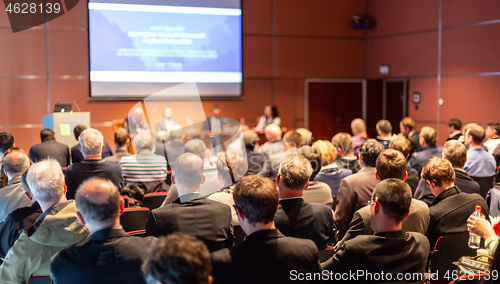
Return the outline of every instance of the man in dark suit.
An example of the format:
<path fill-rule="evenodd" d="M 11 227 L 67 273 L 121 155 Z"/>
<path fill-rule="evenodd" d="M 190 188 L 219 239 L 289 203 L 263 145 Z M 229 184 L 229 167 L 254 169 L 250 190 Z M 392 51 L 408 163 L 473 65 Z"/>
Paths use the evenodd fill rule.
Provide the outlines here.
<path fill-rule="evenodd" d="M 118 164 L 121 158 L 121 157 L 130 155 L 129 150 L 130 140 L 130 136 L 128 132 L 123 128 L 118 128 L 115 132 L 114 137 L 114 141 L 116 149 L 116 151 L 114 155 L 105 158 L 106 161 L 112 163 Z"/>
<path fill-rule="evenodd" d="M 163 132 L 157 133 L 157 137 L 156 148 L 155 154 L 160 155 L 165 157 L 169 166 L 182 154 L 184 153 L 184 148 L 185 146 L 183 142 L 185 136 L 182 128 L 178 126 L 168 132 Z M 162 141 L 157 141 L 159 137 Z M 167 137 L 169 141 L 167 142 Z"/>
<path fill-rule="evenodd" d="M 84 160 L 83 154 L 82 154 L 79 143 L 78 144 L 72 147 L 71 150 L 71 159 L 72 163 L 78 163 Z M 113 155 L 113 153 L 110 147 L 106 141 L 103 141 L 104 147 L 102 153 L 102 157 L 105 158 Z M 78 138 L 83 131 L 87 128 L 85 125 L 79 125 L 75 126 L 73 130 L 75 138 L 78 142 Z"/>
<path fill-rule="evenodd" d="M 386 275 L 385 280 L 390 279 L 387 275 L 391 275 L 391 279 L 395 281 L 398 273 L 415 275 L 419 275 L 418 279 L 405 279 L 404 283 L 422 283 L 424 279 L 425 266 L 430 248 L 429 243 L 425 236 L 420 233 L 412 232 L 403 232 L 402 223 L 409 213 L 411 201 L 411 189 L 406 183 L 399 179 L 386 179 L 377 185 L 370 200 L 370 215 L 371 225 L 375 233 L 374 235 L 363 235 L 347 241 L 337 249 L 333 257 L 322 264 L 322 268 L 336 275 L 363 271 L 364 275 L 357 274 L 350 282 L 355 283 L 376 283 L 385 281 L 374 281 L 373 276 L 382 272 Z"/>
<path fill-rule="evenodd" d="M 420 135 L 420 143 L 421 147 L 418 151 L 414 152 L 408 161 L 408 167 L 413 168 L 420 174 L 424 165 L 430 158 L 435 157 L 440 157 L 442 154 L 442 148 L 436 146 L 437 138 L 437 134 L 434 128 L 428 126 L 424 126 L 421 130 Z"/>
<path fill-rule="evenodd" d="M 310 162 L 302 156 L 293 155 L 289 155 L 281 162 L 280 171 L 276 181 L 280 195 L 280 204 L 274 220 L 277 229 L 286 236 L 308 239 L 314 241 L 319 251 L 326 248 L 331 243 L 330 239 L 333 232 L 333 216 L 331 208 L 322 204 L 305 202 L 302 196 L 309 183 L 309 178 L 313 172 Z"/>
<path fill-rule="evenodd" d="M 465 232 L 467 231 L 467 219 L 475 210 L 475 205 L 481 205 L 483 214 L 488 217 L 489 213 L 488 207 L 482 197 L 478 194 L 470 194 L 464 193 L 454 184 L 455 178 L 455 172 L 451 163 L 444 158 L 434 157 L 428 161 L 422 171 L 422 179 L 426 180 L 432 192 L 436 197 L 430 208 L 430 223 L 426 234 L 429 240 L 431 247 L 433 247 L 439 237 L 445 234 L 451 234 Z"/>
<path fill-rule="evenodd" d="M 401 152 L 406 159 L 406 162 L 408 159 L 410 154 L 411 148 L 411 143 L 406 137 L 400 136 L 391 141 L 388 148 L 396 150 Z M 412 189 L 412 193 L 414 193 L 418 185 L 418 183 L 420 178 L 417 171 L 412 168 L 408 168 L 405 164 L 406 171 L 407 173 L 407 177 L 405 181 L 410 187 Z"/>
<path fill-rule="evenodd" d="M 220 106 L 216 104 L 212 106 L 212 115 L 206 118 L 204 122 L 201 131 L 210 131 L 211 135 L 210 142 L 210 148 L 216 148 L 221 145 L 222 141 L 219 135 L 226 127 L 228 123 L 227 119 L 220 116 L 221 111 Z"/>
<path fill-rule="evenodd" d="M 228 205 L 207 199 L 199 193 L 200 185 L 204 182 L 205 178 L 203 171 L 203 162 L 200 157 L 192 153 L 183 153 L 173 165 L 172 182 L 177 185 L 178 197 L 174 202 L 153 210 L 150 214 L 146 228 L 146 234 L 152 236 L 168 235 L 175 232 L 179 232 L 194 236 L 205 242 L 211 252 L 227 247 L 232 246 L 234 242 L 234 237 L 233 228 L 231 224 L 231 210 Z"/>
<path fill-rule="evenodd" d="M 415 126 L 415 122 L 412 118 L 408 117 L 404 117 L 400 122 L 400 135 L 401 135 L 407 138 L 411 143 L 410 157 L 416 150 L 420 149 L 420 136 L 419 132 L 416 131 Z"/>
<path fill-rule="evenodd" d="M 70 154 L 69 147 L 63 144 L 56 141 L 55 134 L 51 129 L 43 129 L 40 134 L 41 140 L 42 143 L 32 146 L 29 151 L 29 156 L 31 160 L 35 163 L 44 159 L 50 157 L 58 161 L 61 167 L 67 167 L 70 163 Z"/>
<path fill-rule="evenodd" d="M 68 199 L 74 199 L 77 189 L 85 180 L 95 177 L 104 178 L 110 180 L 119 189 L 123 188 L 124 182 L 123 183 L 122 171 L 119 165 L 107 162 L 103 159 L 101 155 L 103 147 L 103 136 L 97 129 L 88 128 L 81 133 L 79 137 L 80 147 L 85 159 L 80 163 L 73 164 L 68 167 L 66 173 L 65 180 L 67 187 L 67 191 L 66 195 Z"/>
<path fill-rule="evenodd" d="M 51 261 L 51 270 L 53 283 L 73 283 L 78 284 L 89 283 L 146 283 L 141 272 L 141 266 L 156 238 L 145 238 L 128 236 L 120 225 L 120 215 L 123 211 L 124 204 L 115 185 L 111 181 L 100 179 L 91 179 L 83 184 L 76 195 L 77 216 L 81 223 L 88 228 L 91 234 L 89 240 L 82 246 L 72 246 L 61 251 Z"/>
<path fill-rule="evenodd" d="M 464 193 L 480 193 L 480 185 L 472 179 L 463 169 L 467 156 L 467 149 L 462 143 L 452 139 L 446 142 L 443 149 L 443 158 L 444 158 L 451 162 L 455 172 L 455 179 L 454 184 Z M 417 189 L 415 192 L 415 198 L 425 202 L 429 206 L 431 206 L 435 198 L 435 197 L 425 179 L 421 179 Z"/>
<path fill-rule="evenodd" d="M 275 227 L 274 220 L 279 201 L 279 194 L 274 183 L 270 180 L 256 175 L 251 175 L 242 178 L 235 186 L 233 195 L 236 211 L 240 225 L 247 236 L 243 242 L 239 245 L 212 253 L 212 259 L 214 283 L 239 283 L 244 284 L 249 283 L 295 283 L 299 273 L 320 273 L 317 248 L 312 241 L 286 237 Z M 300 283 L 315 283 L 319 281 L 305 280 Z"/>

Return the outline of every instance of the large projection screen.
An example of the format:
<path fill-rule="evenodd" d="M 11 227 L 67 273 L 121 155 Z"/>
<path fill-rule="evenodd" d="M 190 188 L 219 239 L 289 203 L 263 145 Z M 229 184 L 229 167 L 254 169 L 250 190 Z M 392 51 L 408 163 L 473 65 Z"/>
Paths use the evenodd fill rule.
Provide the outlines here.
<path fill-rule="evenodd" d="M 92 0 L 88 2 L 89 34 L 90 97 L 105 99 L 132 99 L 153 96 L 159 99 L 185 99 L 187 94 L 174 94 L 166 89 L 182 83 L 196 83 L 200 97 L 241 97 L 242 90 L 241 0 L 206 0 L 120 1 Z"/>

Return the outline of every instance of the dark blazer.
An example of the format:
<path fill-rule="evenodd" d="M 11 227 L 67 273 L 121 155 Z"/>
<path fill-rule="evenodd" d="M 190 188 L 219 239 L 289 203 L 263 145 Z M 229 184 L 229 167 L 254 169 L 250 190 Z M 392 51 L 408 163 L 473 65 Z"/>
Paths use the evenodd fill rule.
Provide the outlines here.
<path fill-rule="evenodd" d="M 233 283 L 246 284 L 251 284 L 304 283 L 319 283 L 322 281 L 294 281 L 292 274 L 294 270 L 297 276 L 298 273 L 320 273 L 320 265 L 318 259 L 318 252 L 316 247 L 312 241 L 283 236 L 277 229 L 272 230 L 264 230 L 255 232 L 245 238 L 245 240 L 239 245 L 212 253 L 212 275 L 214 278 L 214 284 L 229 284 Z"/>
<path fill-rule="evenodd" d="M 407 166 L 416 170 L 417 170 L 419 176 L 420 176 L 422 169 L 427 161 L 433 157 L 441 157 L 442 155 L 442 147 L 432 146 L 425 146 L 414 153 L 409 158 Z"/>
<path fill-rule="evenodd" d="M 290 199 L 280 200 L 280 204 L 274 220 L 276 228 L 286 236 L 312 240 L 316 245 L 319 250 L 325 249 L 330 243 L 330 239 L 333 231 L 333 217 L 332 210 L 325 205 L 305 202 L 303 198 L 292 198 Z"/>
<path fill-rule="evenodd" d="M 121 167 L 117 164 L 107 162 L 102 159 L 100 160 L 84 160 L 80 163 L 73 164 L 68 167 L 66 171 L 65 182 L 67 187 L 67 191 L 66 195 L 68 199 L 74 199 L 78 187 L 87 179 L 97 177 L 107 179 L 117 186 L 120 191 L 124 185 Z"/>
<path fill-rule="evenodd" d="M 413 193 L 415 192 L 419 182 L 420 178 L 418 173 L 415 169 L 411 168 L 407 168 L 407 178 L 405 181 L 410 187 Z"/>
<path fill-rule="evenodd" d="M 29 151 L 29 156 L 31 160 L 35 163 L 40 161 L 48 157 L 50 157 L 58 161 L 61 167 L 67 167 L 70 163 L 70 154 L 69 147 L 65 145 L 54 140 L 47 140 L 39 144 L 32 146 Z"/>
<path fill-rule="evenodd" d="M 132 284 L 139 283 L 146 283 L 141 272 L 141 268 L 143 261 L 148 255 L 150 250 L 154 243 L 155 238 L 145 238 L 128 236 L 121 227 L 110 228 L 102 229 L 92 233 L 88 241 L 82 246 L 72 246 L 61 251 L 51 261 L 51 270 L 53 283 L 91 284 L 98 283 L 128 283 Z"/>
<path fill-rule="evenodd" d="M 168 165 L 171 165 L 177 158 L 178 157 L 184 153 L 184 148 L 185 144 L 180 141 L 173 141 L 169 143 L 157 143 L 156 146 L 155 154 L 165 157 Z"/>
<path fill-rule="evenodd" d="M 467 193 L 479 193 L 480 188 L 479 184 L 472 179 L 465 171 L 461 169 L 455 168 L 455 184 L 462 192 Z M 414 198 L 420 200 L 424 202 L 429 206 L 431 206 L 435 198 L 435 197 L 431 190 L 427 184 L 426 180 L 421 179 L 415 192 Z"/>
<path fill-rule="evenodd" d="M 383 271 L 384 275 L 392 274 L 393 282 L 396 278 L 398 273 L 420 273 L 422 278 L 420 280 L 406 281 L 396 281 L 393 283 L 420 283 L 424 282 L 424 275 L 426 262 L 430 248 L 429 243 L 425 236 L 419 233 L 411 232 L 400 231 L 384 232 L 373 235 L 363 235 L 347 241 L 341 247 L 337 249 L 333 257 L 322 264 L 322 268 L 334 273 L 340 273 L 355 274 L 361 270 L 366 274 L 379 274 Z M 367 277 L 362 276 L 353 281 L 344 281 L 352 283 L 388 283 L 387 278 L 383 281 L 376 281 Z"/>
<path fill-rule="evenodd" d="M 78 163 L 84 160 L 84 158 L 80 148 L 80 147 L 79 143 L 71 148 L 71 159 L 72 163 Z M 111 149 L 109 145 L 106 141 L 103 141 L 104 147 L 103 151 L 102 152 L 102 158 L 105 158 L 113 155 L 113 151 Z"/>
<path fill-rule="evenodd" d="M 175 200 L 174 202 L 153 210 L 150 213 L 146 228 L 146 235 L 151 236 L 165 236 L 175 232 L 179 232 L 194 236 L 203 241 L 211 252 L 234 245 L 234 234 L 231 222 L 231 209 L 228 205 L 204 198 L 199 193 L 183 195 Z M 187 201 L 180 203 L 185 197 Z"/>
<path fill-rule="evenodd" d="M 416 132 L 411 133 L 411 135 L 409 135 L 408 139 L 411 143 L 410 158 L 413 153 L 421 148 L 420 141 L 419 132 L 415 131 Z"/>
<path fill-rule="evenodd" d="M 105 161 L 112 163 L 118 164 L 120 160 L 123 156 L 128 156 L 131 154 L 127 151 L 129 150 L 117 150 L 115 154 L 111 156 L 104 158 Z"/>
<path fill-rule="evenodd" d="M 426 234 L 429 240 L 431 246 L 433 249 L 437 240 L 441 235 L 459 233 L 467 231 L 467 219 L 475 210 L 475 205 L 481 205 L 483 214 L 488 217 L 489 213 L 489 209 L 482 196 L 478 194 L 469 194 L 461 192 L 456 186 L 453 186 L 440 193 L 435 199 L 430 209 L 430 220 L 429 227 Z"/>
<path fill-rule="evenodd" d="M 448 137 L 446 141 L 454 140 L 458 140 L 462 134 L 460 133 L 456 133 L 456 134 L 450 137 Z"/>

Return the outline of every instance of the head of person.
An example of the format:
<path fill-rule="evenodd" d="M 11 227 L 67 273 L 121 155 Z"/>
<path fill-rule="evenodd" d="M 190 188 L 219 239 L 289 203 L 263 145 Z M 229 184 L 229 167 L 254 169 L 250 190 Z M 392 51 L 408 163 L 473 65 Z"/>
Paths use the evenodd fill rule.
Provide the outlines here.
<path fill-rule="evenodd" d="M 328 165 L 334 162 L 337 157 L 337 151 L 335 147 L 330 141 L 326 140 L 318 140 L 313 143 L 312 147 L 315 149 L 319 150 L 323 158 L 323 166 Z"/>
<path fill-rule="evenodd" d="M 299 128 L 295 130 L 295 131 L 301 134 L 302 138 L 302 144 L 305 145 L 311 145 L 312 141 L 312 139 L 313 135 L 311 131 L 305 128 Z"/>
<path fill-rule="evenodd" d="M 5 154 L 3 158 L 3 164 L 5 173 L 9 179 L 9 180 L 15 177 L 20 177 L 30 166 L 30 160 L 28 156 L 22 151 L 12 151 L 8 150 Z"/>
<path fill-rule="evenodd" d="M 32 197 L 39 203 L 43 211 L 60 202 L 65 200 L 65 192 L 66 192 L 63 173 L 60 165 L 56 160 L 49 158 L 36 163 L 30 167 L 26 179 L 31 192 Z"/>
<path fill-rule="evenodd" d="M 462 135 L 465 136 L 467 132 L 468 129 L 473 125 L 475 124 L 473 123 L 468 123 L 464 125 L 462 129 Z"/>
<path fill-rule="evenodd" d="M 233 190 L 233 196 L 235 207 L 239 221 L 246 233 L 248 233 L 245 229 L 243 223 L 255 226 L 259 224 L 265 225 L 274 222 L 274 218 L 278 208 L 279 202 L 279 192 L 274 182 L 273 182 L 268 178 L 261 177 L 258 175 L 250 175 L 244 177 L 237 182 Z"/>
<path fill-rule="evenodd" d="M 411 150 L 411 142 L 405 137 L 399 136 L 392 140 L 391 141 L 389 144 L 389 149 L 393 149 L 399 151 L 403 154 L 405 158 L 408 158 Z"/>
<path fill-rule="evenodd" d="M 205 177 L 203 173 L 203 160 L 198 156 L 192 153 L 184 153 L 177 158 L 172 164 L 173 173 L 172 176 L 172 182 L 176 184 L 178 189 L 179 195 L 183 193 L 190 192 L 195 192 L 199 190 L 201 184 L 205 182 Z"/>
<path fill-rule="evenodd" d="M 163 112 L 164 119 L 165 118 L 169 119 L 172 118 L 173 114 L 172 108 L 170 107 L 166 107 Z"/>
<path fill-rule="evenodd" d="M 131 116 L 136 120 L 138 121 L 143 119 L 144 115 L 144 112 L 141 106 L 137 106 L 133 108 L 131 112 Z"/>
<path fill-rule="evenodd" d="M 124 128 L 119 128 L 115 131 L 114 136 L 114 143 L 120 148 L 126 146 L 129 142 L 130 144 L 130 135 L 126 129 Z"/>
<path fill-rule="evenodd" d="M 412 118 L 408 117 L 404 117 L 400 122 L 400 132 L 404 134 L 406 136 L 408 136 L 411 131 L 415 130 L 415 122 Z"/>
<path fill-rule="evenodd" d="M 279 171 L 277 179 L 278 187 L 280 189 L 284 188 L 292 190 L 299 190 L 301 191 L 307 188 L 310 178 L 313 173 L 313 169 L 310 162 L 302 155 L 296 155 L 290 154 L 285 157 L 281 162 Z"/>
<path fill-rule="evenodd" d="M 479 125 L 475 123 L 472 123 L 468 128 L 465 135 L 465 144 L 468 145 L 480 146 L 482 143 L 485 137 L 485 132 L 484 128 Z"/>
<path fill-rule="evenodd" d="M 492 123 L 488 123 L 488 125 L 485 131 L 486 140 L 491 139 L 498 138 L 500 135 L 500 123 L 496 122 L 490 122 Z"/>
<path fill-rule="evenodd" d="M 207 159 L 208 152 L 207 148 L 205 144 L 202 140 L 198 139 L 191 139 L 185 144 L 184 151 L 186 153 L 190 153 L 194 154 L 198 156 L 204 161 Z"/>
<path fill-rule="evenodd" d="M 454 169 L 455 168 L 463 169 L 465 163 L 467 159 L 467 150 L 465 146 L 460 142 L 456 140 L 449 140 L 444 144 L 442 156 L 447 160 L 451 162 L 451 163 Z"/>
<path fill-rule="evenodd" d="M 384 150 L 384 146 L 376 140 L 374 139 L 368 139 L 367 141 L 363 142 L 359 149 L 359 158 L 365 167 L 367 166 L 372 167 L 376 167 L 376 165 L 377 159 L 380 153 Z"/>
<path fill-rule="evenodd" d="M 218 104 L 214 104 L 212 107 L 211 111 L 213 116 L 216 117 L 220 117 L 221 109 L 219 105 Z"/>
<path fill-rule="evenodd" d="M 167 284 L 171 283 L 182 284 L 211 284 L 213 279 L 211 275 L 212 267 L 210 253 L 205 244 L 201 241 L 194 237 L 180 233 L 174 233 L 164 237 L 158 238 L 149 255 L 143 263 L 142 270 L 147 283 Z"/>
<path fill-rule="evenodd" d="M 94 158 L 100 158 L 101 156 L 104 145 L 103 144 L 103 136 L 100 131 L 92 128 L 87 128 L 80 134 L 78 140 L 79 140 L 80 148 L 85 159 Z"/>
<path fill-rule="evenodd" d="M 85 226 L 92 232 L 99 229 L 118 225 L 120 216 L 124 209 L 124 201 L 120 198 L 120 194 L 118 189 L 111 181 L 99 178 L 94 178 L 86 181 L 81 185 L 77 191 L 75 198 L 77 210 L 77 215 L 81 223 Z"/>
<path fill-rule="evenodd" d="M 407 167 L 407 163 L 406 159 L 401 152 L 393 149 L 388 149 L 381 152 L 378 157 L 376 161 L 376 177 L 382 181 L 391 178 L 395 178 L 405 180 L 407 176 L 407 172 L 406 171 Z"/>
<path fill-rule="evenodd" d="M 84 125 L 80 124 L 76 126 L 75 127 L 73 130 L 74 136 L 77 141 L 78 139 L 78 138 L 82 132 L 86 129 L 88 128 Z"/>
<path fill-rule="evenodd" d="M 154 146 L 155 142 L 155 140 L 153 136 L 150 132 L 139 132 L 133 139 L 133 146 L 136 152 L 137 153 L 138 153 L 142 150 L 152 150 Z"/>
<path fill-rule="evenodd" d="M 178 126 L 174 126 L 172 130 L 171 130 L 169 135 L 170 141 L 180 141 L 184 139 L 184 131 L 182 127 Z"/>
<path fill-rule="evenodd" d="M 217 159 L 216 166 L 219 179 L 223 185 L 230 185 L 237 181 L 243 177 L 247 171 L 248 167 L 247 161 L 241 156 L 237 153 L 231 152 L 221 152 L 217 155 Z"/>
<path fill-rule="evenodd" d="M 299 150 L 299 154 L 301 155 L 307 159 L 311 165 L 313 171 L 309 179 L 311 181 L 315 180 L 314 179 L 320 171 L 322 167 L 323 162 L 322 159 L 322 155 L 320 151 L 310 146 L 302 146 Z"/>
<path fill-rule="evenodd" d="M 366 133 L 366 125 L 363 119 L 359 118 L 355 118 L 351 123 L 351 130 L 354 136 L 355 135 L 365 135 Z"/>
<path fill-rule="evenodd" d="M 8 132 L 1 132 L 0 135 L 0 157 L 4 155 L 2 154 L 6 152 L 6 151 L 14 146 L 14 137 Z"/>
<path fill-rule="evenodd" d="M 379 227 L 385 226 L 380 222 L 387 222 L 388 220 L 392 220 L 393 224 L 397 226 L 401 226 L 402 222 L 408 215 L 411 203 L 412 197 L 411 189 L 408 184 L 400 179 L 394 178 L 391 178 L 384 180 L 377 184 L 373 191 L 371 200 L 370 217 L 375 233 Z M 377 214 L 382 214 L 379 216 L 384 218 L 378 218 Z"/>
<path fill-rule="evenodd" d="M 333 136 L 331 143 L 336 147 L 336 148 L 338 152 L 338 156 L 341 157 L 348 155 L 352 155 L 353 153 L 353 149 L 352 136 L 346 132 L 340 132 Z"/>
<path fill-rule="evenodd" d="M 382 119 L 383 120 L 379 120 L 376 125 L 376 129 L 379 136 L 385 137 L 393 135 L 392 134 L 392 126 L 390 122 L 388 120 Z"/>
<path fill-rule="evenodd" d="M 454 185 L 455 175 L 452 163 L 446 159 L 439 157 L 433 157 L 427 161 L 421 172 L 421 178 L 425 179 L 431 190 L 434 195 L 437 196 L 442 192 L 448 188 Z"/>
<path fill-rule="evenodd" d="M 447 124 L 448 128 L 448 130 L 450 134 L 456 131 L 460 131 L 460 130 L 462 127 L 462 122 L 457 118 L 453 118 L 449 120 Z"/>
<path fill-rule="evenodd" d="M 269 117 L 276 118 L 274 117 L 279 117 L 278 111 L 276 107 L 272 104 L 269 104 L 264 107 L 264 115 Z"/>
<path fill-rule="evenodd" d="M 298 149 L 302 145 L 304 140 L 302 135 L 299 132 L 295 131 L 287 131 L 283 137 L 283 142 L 287 150 L 288 149 L 294 149 L 292 148 Z"/>
<path fill-rule="evenodd" d="M 40 133 L 41 142 L 42 142 L 50 140 L 55 140 L 55 132 L 53 130 L 46 128 L 47 129 L 43 129 Z"/>
<path fill-rule="evenodd" d="M 253 151 L 259 140 L 257 133 L 251 130 L 245 130 L 244 132 L 243 130 L 243 135 L 245 147 L 247 151 Z"/>
<path fill-rule="evenodd" d="M 270 142 L 278 141 L 282 139 L 282 131 L 280 127 L 278 125 L 274 124 L 270 124 L 265 127 L 265 133 L 266 139 Z"/>
<path fill-rule="evenodd" d="M 429 126 L 425 126 L 421 128 L 420 133 L 420 145 L 425 146 L 435 146 L 437 142 L 437 134 L 434 128 L 433 128 Z"/>

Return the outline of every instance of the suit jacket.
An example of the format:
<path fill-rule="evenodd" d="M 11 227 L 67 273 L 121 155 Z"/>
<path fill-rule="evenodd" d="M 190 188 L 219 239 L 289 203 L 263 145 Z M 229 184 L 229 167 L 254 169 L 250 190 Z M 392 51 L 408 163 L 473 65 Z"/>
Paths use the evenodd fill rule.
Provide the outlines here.
<path fill-rule="evenodd" d="M 85 181 L 90 178 L 98 177 L 110 180 L 114 184 L 115 184 L 120 191 L 124 184 L 122 175 L 122 171 L 119 165 L 107 162 L 103 159 L 99 160 L 85 160 L 80 163 L 73 164 L 68 167 L 66 172 L 65 181 L 67 188 L 67 192 L 66 194 L 68 199 L 74 199 L 77 190 L 80 185 Z"/>
<path fill-rule="evenodd" d="M 303 195 L 302 197 L 306 202 L 311 203 L 317 203 L 325 205 L 331 209 L 333 204 L 333 199 L 331 195 L 331 191 L 330 187 L 326 183 L 318 181 L 309 181 L 309 186 L 303 191 Z"/>
<path fill-rule="evenodd" d="M 431 247 L 433 248 L 438 238 L 442 235 L 459 233 L 467 231 L 467 219 L 475 210 L 475 205 L 481 205 L 483 214 L 488 217 L 489 213 L 489 209 L 482 196 L 478 194 L 467 194 L 462 192 L 455 186 L 453 186 L 440 193 L 435 199 L 430 209 L 430 223 L 426 234 L 429 240 Z"/>
<path fill-rule="evenodd" d="M 110 283 L 146 283 L 142 275 L 141 268 L 143 261 L 148 255 L 150 250 L 154 243 L 155 238 L 145 238 L 128 236 L 121 227 L 115 227 L 102 229 L 92 233 L 88 241 L 82 246 L 72 246 L 63 250 L 53 257 L 51 264 L 51 277 L 54 283 L 72 283 L 77 284 Z"/>
<path fill-rule="evenodd" d="M 413 193 L 415 192 L 419 182 L 420 178 L 418 173 L 415 169 L 411 168 L 407 168 L 407 174 L 408 172 L 407 178 L 405 181 L 410 187 Z"/>
<path fill-rule="evenodd" d="M 67 167 L 70 163 L 70 154 L 69 147 L 65 145 L 54 140 L 47 140 L 39 144 L 32 146 L 29 151 L 29 156 L 31 160 L 35 163 L 49 157 L 53 158 L 58 161 L 61 167 Z"/>
<path fill-rule="evenodd" d="M 407 217 L 403 222 L 403 231 L 408 232 L 410 231 L 425 234 L 429 225 L 429 209 L 426 203 L 412 198 L 409 215 Z M 373 235 L 374 232 L 371 226 L 370 215 L 370 206 L 367 205 L 355 212 L 354 216 L 349 226 L 349 228 L 346 234 L 342 240 L 336 244 L 336 247 L 340 247 L 346 240 L 352 239 L 360 235 Z"/>
<path fill-rule="evenodd" d="M 256 284 L 297 283 L 293 278 L 292 273 L 320 273 L 320 265 L 318 259 L 318 252 L 316 247 L 312 241 L 283 236 L 276 228 L 272 230 L 264 230 L 255 232 L 245 238 L 242 244 L 212 253 L 212 275 L 214 278 L 214 284 L 229 284 L 233 283 L 246 284 Z M 319 283 L 322 281 L 309 281 L 305 280 L 298 283 Z"/>
<path fill-rule="evenodd" d="M 165 236 L 175 232 L 179 232 L 194 236 L 203 241 L 211 252 L 234 245 L 234 234 L 231 222 L 232 219 L 230 206 L 204 198 L 198 193 L 187 194 L 182 195 L 173 202 L 151 211 L 147 222 L 146 231 L 146 235 L 151 236 Z"/>
<path fill-rule="evenodd" d="M 80 147 L 79 143 L 71 148 L 71 159 L 72 163 L 78 163 L 84 160 L 84 158 L 80 148 Z M 109 145 L 106 141 L 103 141 L 104 148 L 102 151 L 102 158 L 105 158 L 113 155 L 113 151 L 111 149 Z"/>
<path fill-rule="evenodd" d="M 118 164 L 121 158 L 121 157 L 125 156 L 129 156 L 131 154 L 127 151 L 129 150 L 117 150 L 115 154 L 111 156 L 104 158 L 104 160 L 111 163 Z"/>
<path fill-rule="evenodd" d="M 15 177 L 8 181 L 8 185 L 0 189 L 0 222 L 4 222 L 10 213 L 19 208 L 28 207 L 32 204 L 28 198 L 26 197 L 24 189 L 22 188 L 21 177 Z"/>
<path fill-rule="evenodd" d="M 337 198 L 337 203 L 334 218 L 334 224 L 339 231 L 346 230 L 355 212 L 366 205 L 370 199 L 374 188 L 379 182 L 375 176 L 376 169 L 373 167 L 366 167 L 357 173 L 346 177 L 341 181 Z"/>
<path fill-rule="evenodd" d="M 171 123 L 172 121 L 172 126 L 168 127 L 164 118 L 157 123 L 156 132 L 162 131 L 169 132 L 172 130 L 172 127 L 178 125 L 177 121 L 170 119 Z"/>
<path fill-rule="evenodd" d="M 422 169 L 427 161 L 433 157 L 441 157 L 442 155 L 442 147 L 432 146 L 426 146 L 413 153 L 408 162 L 407 166 L 416 170 L 417 170 L 419 176 L 420 176 Z"/>
<path fill-rule="evenodd" d="M 352 273 L 356 274 L 356 271 L 363 271 L 367 276 L 368 273 L 375 274 L 379 274 L 383 271 L 384 275 L 391 274 L 394 282 L 398 273 L 419 273 L 422 279 L 410 281 L 396 281 L 393 283 L 420 283 L 424 282 L 424 275 L 426 262 L 430 248 L 429 243 L 425 236 L 419 233 L 400 231 L 384 232 L 373 235 L 363 235 L 347 241 L 339 248 L 335 252 L 334 256 L 322 264 L 322 268 L 334 273 Z M 376 281 L 366 276 L 360 276 L 355 280 L 345 282 L 358 283 L 388 283 L 387 278 L 381 281 Z"/>
<path fill-rule="evenodd" d="M 413 153 L 421 148 L 419 139 L 419 132 L 415 131 L 414 131 L 410 133 L 408 139 L 411 143 L 410 158 Z"/>
<path fill-rule="evenodd" d="M 309 203 L 305 202 L 303 198 L 292 198 L 288 199 L 280 200 L 280 204 L 274 220 L 276 228 L 286 236 L 312 240 L 316 245 L 319 250 L 325 249 L 330 243 L 330 239 L 333 231 L 333 217 L 332 210 L 326 206 L 319 204 Z"/>

